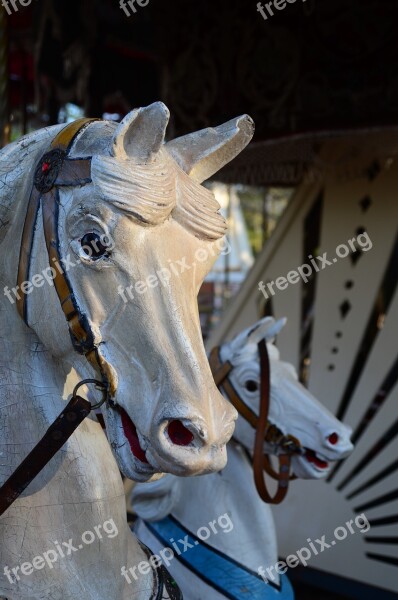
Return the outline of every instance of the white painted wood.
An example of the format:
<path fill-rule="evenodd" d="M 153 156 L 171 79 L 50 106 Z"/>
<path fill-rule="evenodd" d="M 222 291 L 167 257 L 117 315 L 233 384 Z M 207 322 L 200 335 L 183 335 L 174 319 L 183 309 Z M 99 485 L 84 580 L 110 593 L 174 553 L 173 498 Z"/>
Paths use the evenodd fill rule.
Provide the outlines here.
<path fill-rule="evenodd" d="M 86 597 L 95 600 L 147 600 L 157 597 L 158 579 L 151 567 L 138 583 L 128 584 L 121 574 L 122 567 L 148 559 L 127 526 L 124 492 L 119 470 L 134 479 L 144 481 L 168 472 L 189 475 L 216 470 L 226 465 L 226 445 L 233 431 L 236 414 L 214 385 L 201 338 L 196 296 L 202 281 L 218 255 L 225 224 L 213 195 L 179 167 L 163 141 L 169 112 L 161 102 L 129 113 L 119 126 L 103 122 L 91 124 L 75 141 L 70 157 L 92 156 L 91 183 L 60 190 L 59 232 L 61 255 L 74 263 L 67 273 L 79 307 L 88 319 L 100 351 L 112 370 L 117 387 L 114 399 L 117 407 L 103 406 L 109 443 L 97 422 L 88 418 L 0 520 L 0 564 L 16 572 L 0 571 L 0 592 L 10 600 L 73 600 Z M 46 283 L 33 289 L 28 299 L 29 329 L 19 317 L 10 290 L 15 286 L 22 229 L 37 161 L 44 155 L 60 127 L 37 131 L 0 152 L 0 433 L 0 485 L 7 479 L 62 411 L 76 381 L 94 375 L 86 359 L 73 351 L 65 319 L 53 286 Z M 196 180 L 228 163 L 250 140 L 254 129 L 250 118 L 243 116 L 225 125 L 175 142 L 172 147 L 182 159 L 185 153 Z M 126 300 L 126 288 L 183 259 L 190 265 L 187 271 L 170 271 L 170 277 Z M 89 233 L 108 234 L 112 241 L 109 256 L 94 262 L 83 249 L 82 240 Z M 49 267 L 40 213 L 31 258 L 31 277 Z M 68 554 L 21 574 L 21 563 L 29 563 L 68 540 L 79 546 Z M 176 419 L 193 435 L 191 444 L 183 446 L 172 440 L 168 427 Z M 97 536 L 90 544 L 78 544 L 85 532 L 95 533 L 106 522 L 114 525 L 114 535 Z M 198 216 L 195 202 L 202 206 Z"/>

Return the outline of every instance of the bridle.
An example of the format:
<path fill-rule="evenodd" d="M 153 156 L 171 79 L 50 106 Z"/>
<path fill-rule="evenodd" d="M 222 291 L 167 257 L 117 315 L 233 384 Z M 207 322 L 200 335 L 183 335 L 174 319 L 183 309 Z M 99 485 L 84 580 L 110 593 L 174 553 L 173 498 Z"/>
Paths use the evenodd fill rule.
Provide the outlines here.
<path fill-rule="evenodd" d="M 31 256 L 37 219 L 40 206 L 42 210 L 44 235 L 48 254 L 49 264 L 55 271 L 54 284 L 62 309 L 67 321 L 73 347 L 80 354 L 84 354 L 98 374 L 104 387 L 111 396 L 115 392 L 113 379 L 108 365 L 101 355 L 88 319 L 79 306 L 66 272 L 57 266 L 63 263 L 60 251 L 58 227 L 59 217 L 59 188 L 64 187 L 80 187 L 91 182 L 91 157 L 74 159 L 69 157 L 69 153 L 77 136 L 81 134 L 95 119 L 80 119 L 65 127 L 54 139 L 49 150 L 40 160 L 35 170 L 33 187 L 30 196 L 22 236 L 18 272 L 18 285 L 20 289 L 24 281 L 29 281 Z M 27 312 L 27 295 L 22 293 L 17 301 L 17 309 L 24 322 L 29 326 Z"/>
<path fill-rule="evenodd" d="M 225 395 L 234 406 L 238 412 L 256 431 L 253 460 L 254 477 L 257 490 L 263 501 L 272 504 L 278 504 L 282 502 L 288 491 L 289 481 L 295 479 L 295 475 L 290 475 L 291 457 L 296 454 L 303 454 L 303 449 L 298 439 L 291 435 L 285 435 L 273 424 L 268 420 L 270 401 L 270 367 L 268 351 L 266 341 L 262 340 L 258 345 L 260 361 L 261 382 L 260 387 L 260 409 L 258 417 L 242 399 L 234 387 L 229 376 L 234 367 L 229 361 L 222 362 L 220 355 L 220 347 L 215 347 L 211 352 L 209 360 L 215 382 L 218 387 L 223 390 Z M 278 474 L 273 468 L 269 456 L 264 454 L 264 442 L 268 442 L 272 446 L 273 454 L 277 455 L 279 463 L 279 470 Z M 264 469 L 269 476 L 278 481 L 278 487 L 274 497 L 270 494 L 267 488 L 264 476 Z"/>
<path fill-rule="evenodd" d="M 73 392 L 72 398 L 38 443 L 7 480 L 0 489 L 0 516 L 5 512 L 61 448 L 92 410 L 98 408 L 105 402 L 112 402 L 116 389 L 116 382 L 110 365 L 101 354 L 99 344 L 96 340 L 88 319 L 79 306 L 66 272 L 60 267 L 63 263 L 59 244 L 59 190 L 63 187 L 80 187 L 91 182 L 91 157 L 77 158 L 70 158 L 69 154 L 77 137 L 96 119 L 80 119 L 68 125 L 59 132 L 52 142 L 49 150 L 39 161 L 35 170 L 22 236 L 18 270 L 18 288 L 24 292 L 23 283 L 29 281 L 31 257 L 39 209 L 42 208 L 43 226 L 50 267 L 55 271 L 53 282 L 64 314 L 67 321 L 72 343 L 75 350 L 86 357 L 97 373 L 99 379 L 87 379 L 78 383 Z M 94 384 L 103 394 L 102 400 L 94 405 L 77 394 L 80 387 L 89 384 Z M 27 293 L 21 293 L 17 302 L 17 311 L 28 326 L 27 301 Z"/>
<path fill-rule="evenodd" d="M 69 154 L 77 137 L 96 119 L 80 119 L 64 127 L 53 140 L 49 150 L 39 161 L 35 170 L 22 236 L 18 270 L 18 288 L 24 293 L 23 284 L 29 281 L 31 257 L 40 205 L 42 209 L 43 227 L 49 262 L 55 273 L 53 282 L 64 314 L 66 318 L 72 343 L 75 350 L 86 357 L 98 375 L 98 379 L 87 379 L 80 382 L 74 389 L 71 400 L 28 455 L 0 488 L 0 516 L 6 511 L 62 447 L 93 408 L 97 408 L 105 402 L 112 402 L 116 389 L 116 383 L 111 366 L 102 355 L 87 317 L 79 306 L 66 272 L 58 266 L 62 264 L 59 239 L 59 190 L 63 187 L 80 187 L 91 182 L 91 157 L 71 158 Z M 270 383 L 268 354 L 265 342 L 259 344 L 262 377 L 260 411 L 259 418 L 250 411 L 233 388 L 228 376 L 233 367 L 229 362 L 222 364 L 217 347 L 211 354 L 212 369 L 218 386 L 222 385 L 228 397 L 242 415 L 256 430 L 254 458 L 254 472 L 257 490 L 264 501 L 274 503 L 281 502 L 286 494 L 290 477 L 290 456 L 300 451 L 300 442 L 291 436 L 283 436 L 268 420 Z M 92 383 L 103 392 L 102 401 L 94 405 L 77 394 L 80 387 Z M 263 455 L 263 443 L 265 439 L 279 449 L 279 474 L 275 473 L 267 457 Z M 264 481 L 263 469 L 278 481 L 278 491 L 273 499 L 268 492 Z M 28 326 L 27 294 L 21 293 L 17 302 L 17 311 Z"/>

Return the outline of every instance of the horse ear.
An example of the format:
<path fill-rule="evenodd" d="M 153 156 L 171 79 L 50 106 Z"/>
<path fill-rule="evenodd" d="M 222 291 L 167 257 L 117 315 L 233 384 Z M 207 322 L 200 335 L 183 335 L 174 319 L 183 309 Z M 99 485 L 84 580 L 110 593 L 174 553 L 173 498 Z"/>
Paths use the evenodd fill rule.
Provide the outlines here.
<path fill-rule="evenodd" d="M 166 130 L 170 115 L 169 111 L 165 105 L 161 102 L 156 102 L 146 107 L 136 109 L 126 115 L 117 128 L 112 139 L 112 146 L 111 151 L 113 156 L 122 160 L 130 159 L 134 160 L 138 163 L 143 163 L 150 162 L 159 151 L 164 141 Z"/>
<path fill-rule="evenodd" d="M 253 344 L 258 344 L 264 338 L 267 342 L 271 342 L 275 337 L 282 329 L 285 325 L 288 319 L 284 318 L 277 321 L 270 317 L 266 317 L 257 323 L 254 329 L 252 329 L 248 337 L 248 343 Z"/>
<path fill-rule="evenodd" d="M 209 178 L 239 154 L 245 148 L 252 138 L 254 133 L 254 123 L 248 115 L 243 115 L 215 128 L 208 128 L 176 139 L 166 144 L 166 148 L 182 169 L 197 181 L 201 183 Z"/>
<path fill-rule="evenodd" d="M 221 350 L 224 356 L 221 358 L 228 358 L 240 355 L 246 351 L 247 347 L 251 344 L 256 346 L 264 338 L 269 341 L 280 331 L 285 324 L 287 319 L 281 319 L 277 321 L 272 317 L 264 317 L 251 326 L 239 333 L 229 342 L 221 346 Z"/>

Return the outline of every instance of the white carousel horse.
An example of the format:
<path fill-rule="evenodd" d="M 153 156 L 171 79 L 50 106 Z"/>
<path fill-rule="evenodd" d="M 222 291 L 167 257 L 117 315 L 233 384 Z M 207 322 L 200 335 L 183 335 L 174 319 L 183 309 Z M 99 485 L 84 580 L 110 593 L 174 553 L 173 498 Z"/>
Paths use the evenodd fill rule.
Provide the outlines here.
<path fill-rule="evenodd" d="M 162 547 L 173 547 L 169 540 L 186 540 L 184 552 L 167 561 L 170 572 L 177 579 L 186 600 L 257 599 L 275 598 L 286 600 L 294 597 L 288 578 L 273 571 L 266 586 L 258 570 L 260 566 L 273 567 L 278 561 L 276 535 L 270 506 L 262 501 L 257 492 L 253 479 L 253 467 L 249 454 L 253 453 L 255 430 L 240 414 L 233 438 L 228 445 L 228 464 L 221 472 L 198 478 L 184 479 L 169 475 L 159 481 L 145 485 L 137 484 L 132 493 L 132 505 L 139 517 L 135 527 L 136 535 L 157 554 Z M 275 321 L 268 317 L 241 333 L 230 342 L 219 347 L 221 361 L 233 365 L 229 375 L 230 382 L 243 402 L 256 416 L 259 412 L 260 369 L 257 343 L 265 338 L 270 359 L 270 392 L 269 422 L 275 425 L 285 436 L 292 435 L 302 444 L 301 454 L 292 458 L 292 470 L 297 477 L 319 480 L 327 475 L 334 462 L 348 455 L 353 449 L 350 439 L 351 430 L 336 419 L 298 380 L 293 366 L 280 360 L 278 349 L 270 342 L 284 325 L 286 320 Z M 227 514 L 233 526 L 226 535 L 217 525 L 218 516 Z M 264 453 L 275 453 L 277 449 L 266 441 L 263 446 Z M 211 535 L 203 542 L 199 531 L 206 526 Z"/>
<path fill-rule="evenodd" d="M 180 597 L 160 569 L 153 565 L 139 583 L 128 584 L 121 574 L 121 567 L 149 558 L 128 528 L 120 469 L 129 478 L 144 481 L 159 477 L 163 471 L 187 476 L 221 469 L 226 463 L 226 444 L 232 435 L 236 413 L 215 387 L 201 338 L 196 293 L 219 252 L 226 226 L 213 195 L 200 184 L 239 153 L 250 140 L 253 130 L 251 118 L 243 116 L 215 129 L 204 130 L 164 144 L 169 112 L 161 102 L 132 112 L 118 125 L 103 121 L 76 122 L 66 128 L 55 126 L 31 134 L 0 151 L 0 486 L 15 475 L 17 468 L 63 410 L 76 382 L 94 377 L 104 393 L 102 408 L 110 444 L 95 418 L 87 418 L 0 519 L 0 594 L 11 600 L 117 600 Z M 61 418 L 64 427 L 77 416 L 70 411 Z M 128 287 L 131 301 L 123 300 L 123 290 Z M 0 493 L 0 503 L 10 504 L 9 497 Z M 170 268 L 170 263 L 182 263 L 183 269 Z M 74 394 L 73 401 L 91 405 Z"/>

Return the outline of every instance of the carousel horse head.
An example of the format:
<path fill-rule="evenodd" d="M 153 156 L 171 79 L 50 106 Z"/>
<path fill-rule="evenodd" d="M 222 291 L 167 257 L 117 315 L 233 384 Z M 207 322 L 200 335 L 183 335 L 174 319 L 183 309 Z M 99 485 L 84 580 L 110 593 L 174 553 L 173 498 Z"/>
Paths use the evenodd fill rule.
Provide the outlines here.
<path fill-rule="evenodd" d="M 223 344 L 219 349 L 221 361 L 232 365 L 228 377 L 231 388 L 240 399 L 243 413 L 248 416 L 248 420 L 240 414 L 233 437 L 252 453 L 255 443 L 255 430 L 249 421 L 257 419 L 259 414 L 261 374 L 258 344 L 264 340 L 267 346 L 269 360 L 270 386 L 268 424 L 272 430 L 280 432 L 282 440 L 287 438 L 298 442 L 300 452 L 293 454 L 291 463 L 293 472 L 297 477 L 308 479 L 318 479 L 326 477 L 335 461 L 340 460 L 350 454 L 353 448 L 350 438 L 352 431 L 333 416 L 298 380 L 297 373 L 291 364 L 281 361 L 278 350 L 273 343 L 275 337 L 285 325 L 286 319 L 277 321 L 267 316 L 239 334 L 231 341 Z M 265 437 L 263 451 L 265 455 L 280 454 L 282 451 L 274 434 L 273 439 Z"/>
<path fill-rule="evenodd" d="M 39 131 L 0 152 L 0 245 L 0 279 L 6 283 L 11 304 L 19 293 L 23 303 L 22 314 L 30 330 L 20 320 L 25 332 L 34 333 L 55 361 L 73 367 L 81 379 L 93 377 L 92 365 L 99 367 L 106 378 L 110 400 L 102 406 L 108 437 L 121 471 L 129 478 L 146 481 L 165 471 L 184 476 L 220 470 L 226 463 L 226 445 L 233 432 L 237 411 L 221 396 L 213 381 L 202 341 L 196 294 L 223 247 L 226 226 L 213 194 L 200 184 L 237 155 L 249 143 L 254 130 L 252 120 L 245 115 L 214 129 L 207 129 L 164 143 L 170 113 L 161 102 L 130 112 L 119 125 L 103 121 L 88 121 L 76 128 L 65 149 L 62 145 L 66 134 L 58 127 Z M 29 275 L 16 291 L 10 291 L 15 285 L 18 268 Z M 28 201 L 37 198 L 36 212 L 26 216 Z M 18 259 L 22 229 L 29 242 Z M 61 271 L 63 281 L 55 283 Z"/>

